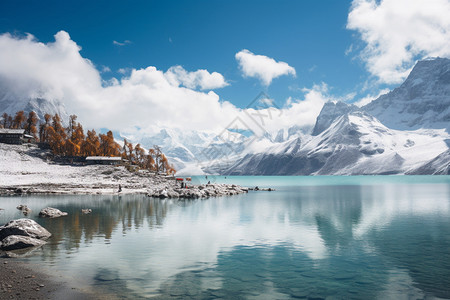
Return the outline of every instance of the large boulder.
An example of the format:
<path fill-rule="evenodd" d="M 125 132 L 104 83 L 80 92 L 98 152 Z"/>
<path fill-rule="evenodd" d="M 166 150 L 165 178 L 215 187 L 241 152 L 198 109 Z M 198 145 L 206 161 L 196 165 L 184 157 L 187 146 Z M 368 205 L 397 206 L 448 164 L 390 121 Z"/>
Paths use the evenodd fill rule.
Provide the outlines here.
<path fill-rule="evenodd" d="M 33 220 L 29 219 L 18 219 L 9 222 L 0 228 L 0 242 L 7 237 L 13 235 L 26 236 L 37 239 L 45 239 L 50 237 L 51 233 L 47 231 L 44 227 L 41 226 Z"/>
<path fill-rule="evenodd" d="M 34 238 L 28 236 L 16 235 L 9 235 L 0 242 L 0 249 L 4 250 L 5 251 L 16 250 L 31 247 L 39 247 L 47 243 L 45 241 Z"/>
<path fill-rule="evenodd" d="M 68 214 L 67 212 L 63 212 L 58 209 L 49 207 L 42 209 L 39 214 L 40 217 L 57 218 L 55 217 L 67 216 Z"/>

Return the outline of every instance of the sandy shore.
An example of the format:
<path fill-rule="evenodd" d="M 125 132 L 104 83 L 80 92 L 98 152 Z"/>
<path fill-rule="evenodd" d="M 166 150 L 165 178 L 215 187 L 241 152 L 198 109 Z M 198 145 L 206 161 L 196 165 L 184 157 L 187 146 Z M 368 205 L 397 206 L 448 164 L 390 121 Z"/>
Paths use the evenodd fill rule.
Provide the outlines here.
<path fill-rule="evenodd" d="M 82 291 L 69 282 L 55 275 L 50 275 L 38 270 L 37 266 L 28 264 L 24 262 L 8 258 L 0 258 L 0 299 L 71 299 L 76 300 L 101 299 L 112 298 L 91 294 L 85 291 Z"/>

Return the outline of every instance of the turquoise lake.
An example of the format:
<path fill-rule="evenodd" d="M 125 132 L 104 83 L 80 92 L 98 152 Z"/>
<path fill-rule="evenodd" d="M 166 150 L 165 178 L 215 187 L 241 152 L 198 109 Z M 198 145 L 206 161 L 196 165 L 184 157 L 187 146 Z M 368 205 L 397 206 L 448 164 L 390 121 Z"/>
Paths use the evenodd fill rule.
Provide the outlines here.
<path fill-rule="evenodd" d="M 74 280 L 80 287 L 106 295 L 110 294 L 122 298 L 135 299 L 153 297 L 160 299 L 437 299 L 450 299 L 450 176 L 348 176 L 278 177 L 193 177 L 193 183 L 210 181 L 232 183 L 250 187 L 274 187 L 276 192 L 261 191 L 235 196 L 186 201 L 152 199 L 142 195 L 122 196 L 87 196 L 83 195 L 0 197 L 0 225 L 23 216 L 15 207 L 24 203 L 33 210 L 31 217 L 54 234 L 47 244 L 22 260 L 40 265 L 44 269 Z M 55 207 L 70 214 L 66 217 L 55 219 L 43 219 L 36 217 L 40 209 L 48 206 Z M 81 208 L 92 208 L 92 215 L 81 215 Z"/>

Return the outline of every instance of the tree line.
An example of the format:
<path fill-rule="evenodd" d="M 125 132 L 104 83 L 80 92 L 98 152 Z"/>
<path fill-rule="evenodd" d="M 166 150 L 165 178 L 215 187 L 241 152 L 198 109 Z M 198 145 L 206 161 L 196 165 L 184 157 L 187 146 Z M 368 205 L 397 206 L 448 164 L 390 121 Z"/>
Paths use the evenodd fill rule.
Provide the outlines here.
<path fill-rule="evenodd" d="M 41 143 L 48 143 L 52 153 L 56 155 L 72 157 L 77 156 L 87 157 L 88 156 L 100 156 L 121 157 L 138 166 L 141 168 L 157 172 L 173 174 L 175 170 L 159 147 L 155 146 L 147 151 L 138 144 L 134 146 L 125 139 L 123 147 L 115 141 L 112 131 L 109 131 L 105 134 L 97 134 L 94 129 L 90 130 L 85 134 L 82 126 L 77 120 L 77 115 L 70 115 L 68 126 L 64 127 L 61 119 L 58 114 L 53 115 L 45 114 L 43 120 L 39 122 L 37 114 L 32 111 L 27 114 L 23 111 L 19 111 L 13 116 L 3 113 L 0 128 L 13 129 L 24 129 L 25 133 L 32 136 Z"/>

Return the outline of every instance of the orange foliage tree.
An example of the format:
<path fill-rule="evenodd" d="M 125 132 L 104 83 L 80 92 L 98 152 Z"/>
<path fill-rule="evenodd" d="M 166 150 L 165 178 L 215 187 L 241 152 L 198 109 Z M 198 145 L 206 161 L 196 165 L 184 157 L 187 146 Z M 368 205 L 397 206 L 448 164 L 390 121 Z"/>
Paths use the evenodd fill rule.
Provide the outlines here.
<path fill-rule="evenodd" d="M 141 168 L 161 173 L 174 174 L 175 170 L 159 147 L 155 145 L 153 149 L 149 149 L 148 153 L 138 144 L 135 146 L 124 138 L 124 143 L 122 148 L 115 140 L 112 131 L 109 131 L 105 134 L 97 134 L 95 130 L 88 130 L 86 136 L 81 124 L 76 122 L 77 116 L 72 114 L 69 118 L 68 128 L 64 128 L 60 117 L 57 113 L 53 116 L 49 114 L 45 114 L 38 127 L 38 118 L 35 112 L 30 112 L 27 117 L 24 111 L 18 111 L 14 118 L 5 113 L 2 116 L 0 127 L 7 128 L 16 128 L 25 129 L 25 133 L 35 136 L 39 133 L 39 140 L 43 143 L 48 143 L 53 153 L 57 155 L 68 156 L 120 156 L 125 159 Z"/>

